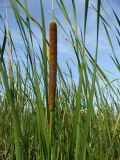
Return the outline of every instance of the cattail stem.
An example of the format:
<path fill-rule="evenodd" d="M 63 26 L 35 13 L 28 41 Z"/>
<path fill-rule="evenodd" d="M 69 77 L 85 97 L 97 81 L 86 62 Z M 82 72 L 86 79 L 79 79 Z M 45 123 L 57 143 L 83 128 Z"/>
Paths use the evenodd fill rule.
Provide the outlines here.
<path fill-rule="evenodd" d="M 55 109 L 55 103 L 56 87 L 57 71 L 57 26 L 55 22 L 53 21 L 51 21 L 50 26 L 50 32 L 49 47 L 49 52 L 50 56 L 49 63 L 49 76 L 48 91 L 48 96 L 49 110 L 52 111 Z"/>
<path fill-rule="evenodd" d="M 52 0 L 52 19 L 54 22 L 54 0 Z"/>

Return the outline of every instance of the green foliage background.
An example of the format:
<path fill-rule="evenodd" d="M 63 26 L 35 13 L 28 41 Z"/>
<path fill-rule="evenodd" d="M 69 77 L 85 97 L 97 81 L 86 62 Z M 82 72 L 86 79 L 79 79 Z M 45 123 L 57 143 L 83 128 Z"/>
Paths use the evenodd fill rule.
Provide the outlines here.
<path fill-rule="evenodd" d="M 60 9 L 70 29 L 68 34 L 57 17 L 54 17 L 58 25 L 67 38 L 66 38 L 73 48 L 77 61 L 77 66 L 79 81 L 78 85 L 75 83 L 71 66 L 67 63 L 69 73 L 69 77 L 62 71 L 58 63 L 58 74 L 56 102 L 56 109 L 54 113 L 49 113 L 48 106 L 47 88 L 48 70 L 47 47 L 49 47 L 49 43 L 46 37 L 44 10 L 42 0 L 40 0 L 41 16 L 42 24 L 32 17 L 29 12 L 26 0 L 22 3 L 18 0 L 10 0 L 10 4 L 14 14 L 26 50 L 25 54 L 27 62 L 22 61 L 22 69 L 20 62 L 12 60 L 12 52 L 16 53 L 16 60 L 17 58 L 17 52 L 10 31 L 7 35 L 7 29 L 5 25 L 2 33 L 4 34 L 3 42 L 0 46 L 0 83 L 2 90 L 3 97 L 1 98 L 0 105 L 0 159 L 33 160 L 104 160 L 120 160 L 120 97 L 119 86 L 114 86 L 97 62 L 99 42 L 99 24 L 101 20 L 104 27 L 112 53 L 111 57 L 118 71 L 120 70 L 120 66 L 119 61 L 116 55 L 109 30 L 113 30 L 105 18 L 101 15 L 101 9 L 106 12 L 101 0 L 97 0 L 97 6 L 92 7 L 96 13 L 97 21 L 95 58 L 86 47 L 86 39 L 87 19 L 89 7 L 89 0 L 85 0 L 84 12 L 84 32 L 80 28 L 81 36 L 79 38 L 76 14 L 76 7 L 75 0 L 71 0 L 72 2 L 74 20 L 74 24 L 72 23 L 63 0 L 55 0 Z M 34 52 L 34 43 L 33 38 L 35 38 L 31 22 L 37 26 L 42 34 L 42 46 L 38 41 L 39 49 L 39 53 Z M 115 11 L 111 5 L 111 9 L 116 19 L 116 24 L 114 24 L 115 36 L 120 47 L 120 31 L 119 33 L 120 20 Z M 11 63 L 6 64 L 4 57 L 7 47 L 8 41 L 11 49 Z M 21 15 L 20 9 L 24 12 L 26 16 L 25 18 Z M 25 70 L 25 76 L 22 75 L 22 70 Z M 36 61 L 39 62 L 39 68 L 36 64 Z"/>

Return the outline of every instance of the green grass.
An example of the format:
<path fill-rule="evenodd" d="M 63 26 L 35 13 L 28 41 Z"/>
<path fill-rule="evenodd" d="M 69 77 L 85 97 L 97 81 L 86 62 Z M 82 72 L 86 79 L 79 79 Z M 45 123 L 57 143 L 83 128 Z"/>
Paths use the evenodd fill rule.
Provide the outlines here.
<path fill-rule="evenodd" d="M 82 29 L 78 27 L 77 20 L 77 8 L 74 0 L 72 0 L 74 23 L 72 21 L 69 17 L 69 12 L 66 8 L 64 1 L 62 0 L 56 2 L 69 27 L 69 34 L 56 16 L 54 17 L 59 27 L 65 36 L 66 40 L 73 48 L 76 59 L 76 64 L 75 64 L 78 74 L 79 81 L 76 85 L 73 75 L 73 70 L 68 61 L 66 64 L 68 68 L 67 74 L 63 72 L 58 63 L 58 73 L 56 103 L 56 110 L 51 114 L 48 109 L 47 82 L 48 77 L 47 46 L 49 44 L 46 35 L 44 12 L 44 8 L 42 0 L 40 0 L 41 15 L 42 25 L 29 13 L 26 0 L 22 3 L 19 1 L 10 0 L 10 4 L 14 14 L 16 21 L 18 25 L 20 34 L 25 47 L 25 52 L 21 53 L 26 56 L 27 64 L 21 59 L 22 63 L 17 60 L 15 61 L 12 57 L 16 52 L 16 60 L 17 58 L 17 49 L 12 38 L 12 34 L 9 31 L 9 40 L 6 31 L 6 27 L 1 31 L 3 35 L 3 42 L 0 46 L 0 85 L 3 97 L 0 101 L 0 159 L 15 160 L 80 160 L 120 160 L 120 97 L 119 85 L 115 86 L 97 63 L 99 43 L 99 34 L 100 22 L 102 22 L 111 50 L 111 58 L 116 67 L 116 70 L 120 71 L 120 64 L 115 51 L 110 32 L 114 34 L 120 47 L 120 42 L 119 38 L 120 34 L 119 29 L 120 21 L 117 14 L 110 4 L 109 4 L 116 20 L 113 29 L 101 13 L 101 9 L 109 19 L 109 15 L 103 5 L 101 0 L 97 0 L 97 5 L 92 7 L 93 11 L 95 11 L 97 19 L 96 32 L 96 42 L 95 57 L 93 57 L 94 54 L 89 51 L 86 46 L 86 36 L 88 13 L 90 4 L 89 0 L 85 0 L 84 12 L 84 28 Z M 35 37 L 31 23 L 34 23 L 42 34 L 42 45 L 37 39 L 37 43 L 39 47 L 39 54 L 34 49 L 34 43 L 33 39 L 37 37 Z M 4 58 L 7 48 L 7 42 L 9 41 L 11 49 L 11 56 L 12 70 L 8 70 L 8 66 Z M 22 16 L 20 9 L 24 12 L 25 17 Z M 22 76 L 23 70 L 25 74 Z M 81 37 L 79 34 L 80 31 Z"/>

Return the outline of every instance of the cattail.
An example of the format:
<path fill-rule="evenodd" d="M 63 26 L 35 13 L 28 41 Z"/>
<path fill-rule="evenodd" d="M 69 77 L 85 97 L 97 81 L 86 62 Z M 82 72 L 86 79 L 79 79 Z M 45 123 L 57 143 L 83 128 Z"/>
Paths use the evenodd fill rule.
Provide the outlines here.
<path fill-rule="evenodd" d="M 48 90 L 48 97 L 49 109 L 50 111 L 54 111 L 55 107 L 55 103 L 56 87 L 57 71 L 57 26 L 55 22 L 53 21 L 51 21 L 50 26 L 50 33 L 49 37 L 50 35 L 49 42 L 49 55 L 50 53 L 49 62 L 49 75 Z"/>

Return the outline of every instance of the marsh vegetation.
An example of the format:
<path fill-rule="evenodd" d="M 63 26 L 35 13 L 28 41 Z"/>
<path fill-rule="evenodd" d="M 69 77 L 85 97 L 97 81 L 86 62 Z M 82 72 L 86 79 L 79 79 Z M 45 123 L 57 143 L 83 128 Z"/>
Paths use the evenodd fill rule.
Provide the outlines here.
<path fill-rule="evenodd" d="M 120 66 L 112 40 L 111 31 L 115 38 L 117 44 L 120 48 L 120 19 L 116 12 L 108 2 L 116 22 L 111 26 L 108 20 L 109 14 L 102 4 L 102 0 L 97 0 L 95 6 L 91 5 L 89 0 L 85 0 L 83 29 L 81 28 L 77 22 L 77 8 L 75 0 L 71 0 L 73 20 L 70 19 L 68 10 L 63 0 L 56 0 L 55 2 L 66 22 L 69 28 L 69 33 L 66 28 L 56 16 L 54 18 L 59 29 L 63 34 L 67 43 L 72 47 L 76 59 L 72 61 L 72 62 L 76 69 L 77 73 L 78 81 L 76 82 L 73 75 L 74 71 L 71 65 L 66 61 L 67 70 L 65 74 L 61 68 L 58 60 L 57 69 L 57 83 L 56 97 L 55 101 L 56 105 L 55 110 L 51 112 L 48 106 L 48 65 L 49 67 L 48 56 L 49 40 L 46 35 L 46 30 L 50 30 L 45 26 L 46 22 L 44 14 L 45 12 L 42 0 L 40 0 L 41 23 L 30 14 L 26 0 L 22 2 L 18 0 L 10 0 L 10 5 L 18 26 L 20 35 L 23 43 L 24 43 L 24 50 L 21 49 L 21 57 L 18 56 L 17 52 L 17 48 L 12 37 L 12 34 L 9 29 L 7 23 L 1 29 L 0 39 L 2 39 L 2 43 L 0 45 L 0 88 L 1 92 L 0 107 L 0 159 L 11 160 L 15 159 L 18 160 L 120 160 L 120 88 L 119 83 L 114 83 L 115 79 L 111 81 L 99 64 L 97 60 L 100 46 L 99 40 L 100 36 L 99 31 L 101 24 L 104 30 L 111 52 L 110 56 L 113 64 L 116 66 L 116 70 L 120 71 Z M 96 16 L 95 28 L 96 34 L 96 46 L 93 54 L 86 46 L 87 21 L 88 13 L 91 7 Z M 42 42 L 38 39 L 34 33 L 31 23 L 38 28 L 42 38 Z M 37 43 L 39 50 L 35 51 L 34 46 Z M 26 59 L 26 62 L 22 58 L 23 54 Z M 8 60 L 4 59 L 7 55 Z M 6 18 L 6 22 L 10 21 Z M 105 17 L 101 14 L 104 13 Z"/>

